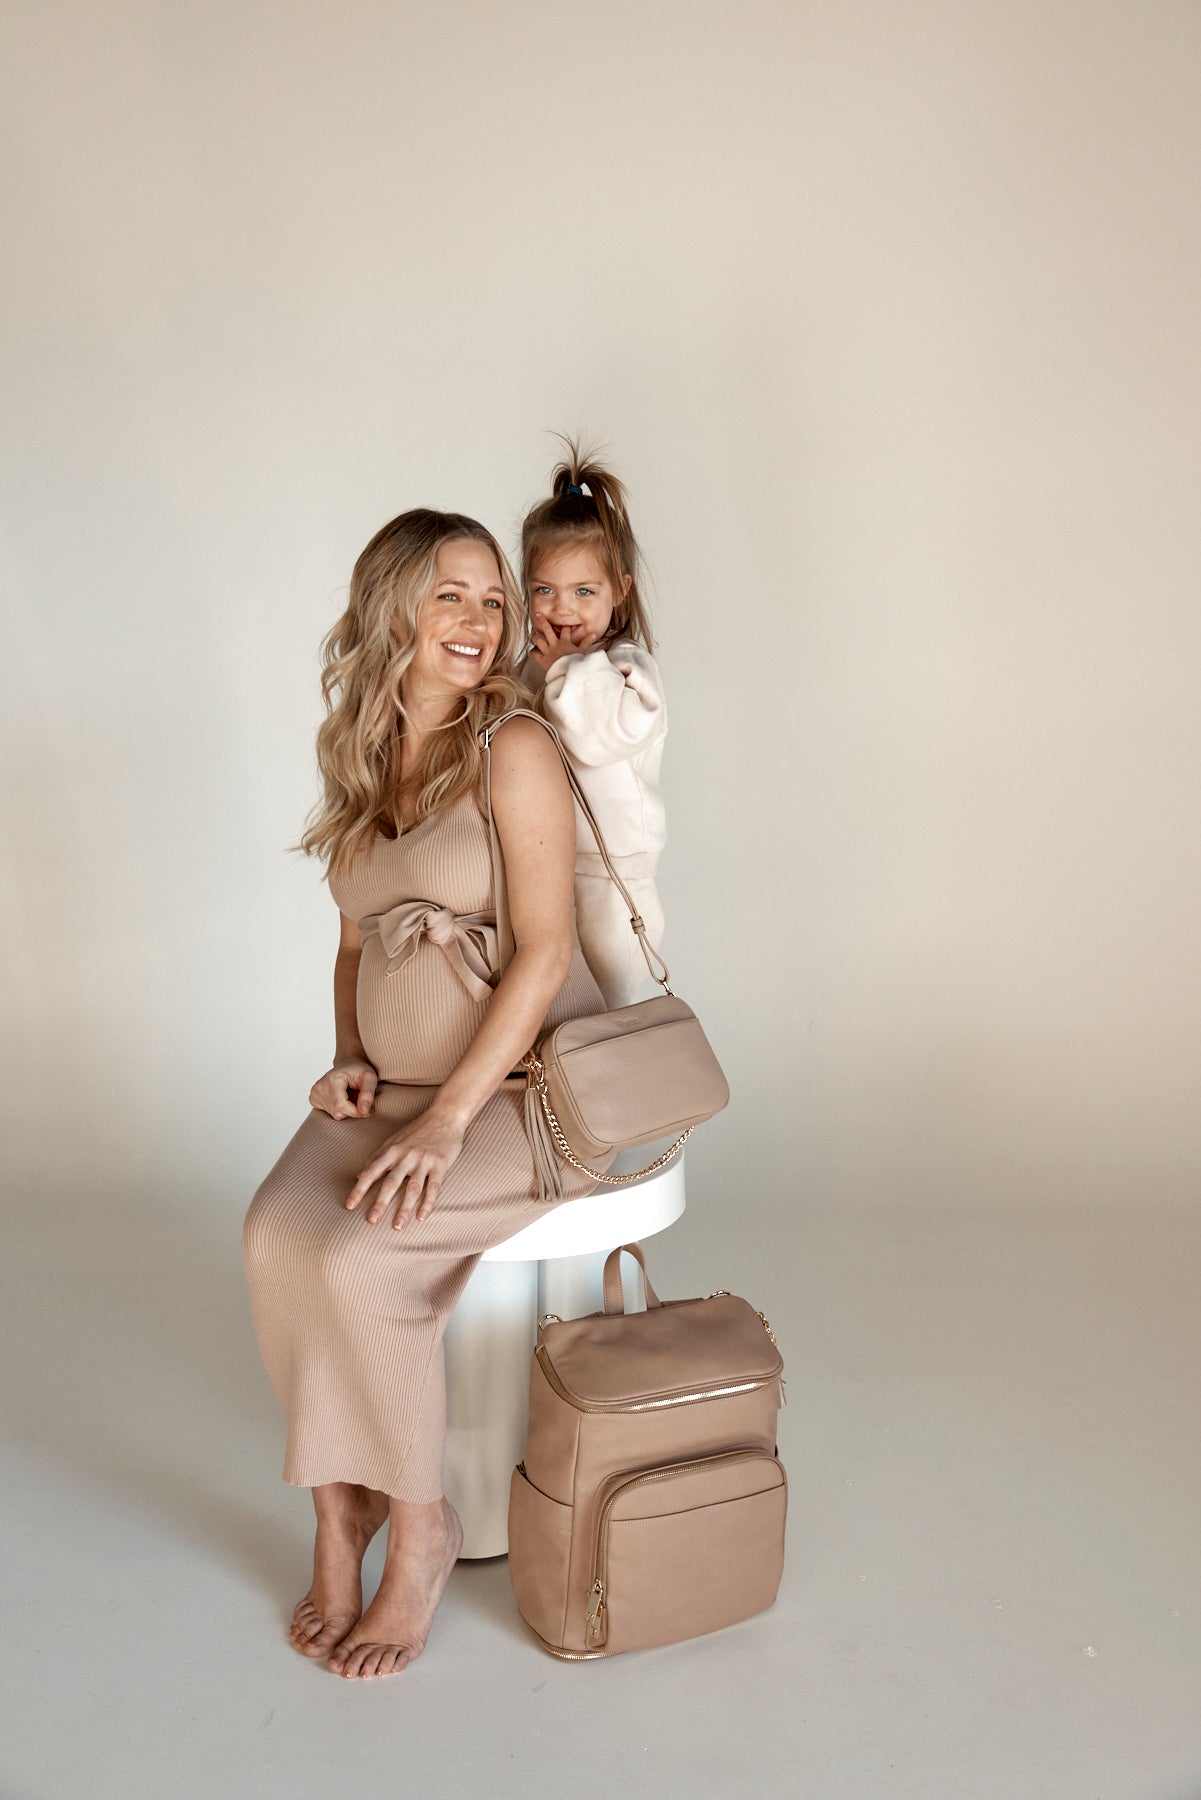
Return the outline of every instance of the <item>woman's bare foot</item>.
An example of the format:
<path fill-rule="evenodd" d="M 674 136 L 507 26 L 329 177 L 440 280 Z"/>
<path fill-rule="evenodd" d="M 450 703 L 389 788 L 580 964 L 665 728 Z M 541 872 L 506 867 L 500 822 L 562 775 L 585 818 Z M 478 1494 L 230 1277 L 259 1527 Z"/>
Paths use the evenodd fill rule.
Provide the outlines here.
<path fill-rule="evenodd" d="M 422 1505 L 390 1501 L 389 1541 L 381 1584 L 373 1602 L 329 1657 L 329 1667 L 344 1678 L 365 1678 L 402 1671 L 423 1650 L 437 1607 L 463 1542 L 462 1526 L 455 1511 L 445 1499 Z"/>
<path fill-rule="evenodd" d="M 335 1482 L 311 1489 L 317 1518 L 312 1587 L 294 1610 L 290 1631 L 291 1644 L 302 1654 L 314 1658 L 325 1657 L 358 1619 L 362 1604 L 361 1564 L 368 1545 L 388 1515 L 388 1496 L 354 1484 Z"/>

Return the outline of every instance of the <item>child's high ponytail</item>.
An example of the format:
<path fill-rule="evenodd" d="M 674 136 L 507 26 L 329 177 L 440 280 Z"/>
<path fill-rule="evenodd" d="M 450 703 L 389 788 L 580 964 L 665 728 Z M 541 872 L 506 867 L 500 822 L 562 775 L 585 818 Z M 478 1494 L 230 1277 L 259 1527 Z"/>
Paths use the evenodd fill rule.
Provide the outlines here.
<path fill-rule="evenodd" d="M 521 551 L 523 586 L 528 599 L 534 561 L 544 551 L 578 539 L 598 538 L 615 596 L 612 622 L 602 644 L 621 638 L 637 641 L 650 653 L 655 648 L 639 586 L 642 558 L 629 520 L 624 484 L 572 439 L 563 438 L 567 456 L 553 471 L 550 497 L 534 506 L 523 521 Z M 623 578 L 631 577 L 628 593 L 622 598 Z"/>

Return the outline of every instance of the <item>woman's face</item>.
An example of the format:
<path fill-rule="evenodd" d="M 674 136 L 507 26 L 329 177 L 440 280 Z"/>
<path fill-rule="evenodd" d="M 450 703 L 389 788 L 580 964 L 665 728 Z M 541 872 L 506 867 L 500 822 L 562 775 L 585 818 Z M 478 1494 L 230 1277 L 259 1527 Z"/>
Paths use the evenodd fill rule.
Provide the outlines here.
<path fill-rule="evenodd" d="M 437 551 L 434 582 L 417 615 L 417 648 L 404 680 L 415 680 L 426 692 L 465 693 L 477 686 L 494 660 L 503 636 L 505 598 L 497 558 L 486 544 L 468 538 L 442 542 Z"/>
<path fill-rule="evenodd" d="M 542 552 L 531 569 L 529 600 L 531 622 L 537 643 L 540 629 L 551 633 L 560 643 L 569 641 L 575 649 L 587 649 L 608 631 L 619 596 L 605 568 L 600 546 L 595 540 L 588 540 Z M 623 578 L 623 597 L 631 582 L 628 575 Z"/>

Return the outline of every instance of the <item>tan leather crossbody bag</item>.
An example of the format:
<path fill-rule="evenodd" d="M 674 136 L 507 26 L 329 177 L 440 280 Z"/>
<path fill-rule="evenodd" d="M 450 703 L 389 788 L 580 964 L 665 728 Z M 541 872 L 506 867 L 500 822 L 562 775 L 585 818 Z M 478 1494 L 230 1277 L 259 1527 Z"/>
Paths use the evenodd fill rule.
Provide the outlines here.
<path fill-rule="evenodd" d="M 559 1157 L 599 1182 L 621 1186 L 663 1166 L 679 1152 L 695 1127 L 728 1104 L 729 1091 L 724 1074 L 692 1009 L 670 989 L 669 971 L 648 939 L 643 921 L 615 869 L 598 822 L 552 724 L 530 709 L 514 708 L 491 721 L 479 737 L 484 753 L 486 799 L 491 842 L 500 972 L 507 967 L 514 950 L 503 861 L 491 805 L 491 737 L 508 718 L 531 717 L 550 735 L 561 757 L 574 796 L 588 824 L 608 874 L 622 896 L 651 975 L 663 989 L 662 996 L 600 1014 L 568 1020 L 549 1031 L 522 1061 L 527 1074 L 526 1121 L 535 1150 L 541 1193 L 562 1194 L 556 1155 L 536 1151 L 549 1138 Z M 591 1166 L 617 1150 L 652 1142 L 670 1135 L 675 1141 L 643 1169 L 615 1177 Z"/>
<path fill-rule="evenodd" d="M 618 1248 L 606 1259 L 603 1312 L 579 1319 L 543 1318 L 531 1368 L 529 1422 L 524 1460 L 512 1473 L 509 1511 L 509 1572 L 519 1612 L 544 1648 L 565 1660 L 580 1661 L 671 1643 L 737 1623 L 773 1604 L 783 1568 L 787 1482 L 776 1452 L 777 1411 L 783 1397 L 783 1363 L 768 1321 L 744 1299 L 722 1291 L 697 1300 L 661 1301 L 646 1278 L 646 1311 L 624 1312 Z M 625 1246 L 644 1269 L 640 1246 Z"/>

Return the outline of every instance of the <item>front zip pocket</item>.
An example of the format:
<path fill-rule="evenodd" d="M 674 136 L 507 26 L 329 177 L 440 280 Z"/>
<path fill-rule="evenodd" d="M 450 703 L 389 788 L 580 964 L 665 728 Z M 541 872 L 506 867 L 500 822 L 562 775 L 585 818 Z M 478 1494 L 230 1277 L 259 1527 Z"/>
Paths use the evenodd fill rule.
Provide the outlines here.
<path fill-rule="evenodd" d="M 700 1635 L 753 1615 L 774 1603 L 782 1569 L 787 1487 L 784 1472 L 776 1457 L 750 1447 L 613 1477 L 601 1491 L 595 1534 L 591 1587 L 586 1610 L 585 1641 L 588 1652 L 613 1654 Z"/>

